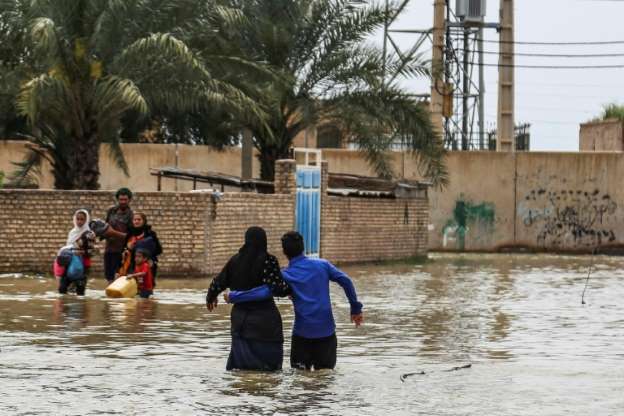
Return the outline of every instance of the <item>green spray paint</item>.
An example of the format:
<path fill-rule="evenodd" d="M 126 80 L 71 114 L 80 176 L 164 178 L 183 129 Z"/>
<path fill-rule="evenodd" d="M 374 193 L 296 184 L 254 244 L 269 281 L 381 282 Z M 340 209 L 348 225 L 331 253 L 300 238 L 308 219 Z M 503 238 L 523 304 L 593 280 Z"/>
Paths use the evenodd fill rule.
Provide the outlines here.
<path fill-rule="evenodd" d="M 443 229 L 443 234 L 446 236 L 448 232 L 454 230 L 456 235 L 458 249 L 462 251 L 465 249 L 465 238 L 470 224 L 479 222 L 493 228 L 495 217 L 495 209 L 493 204 L 485 202 L 478 205 L 466 200 L 461 195 L 453 211 L 453 219 L 449 220 Z"/>

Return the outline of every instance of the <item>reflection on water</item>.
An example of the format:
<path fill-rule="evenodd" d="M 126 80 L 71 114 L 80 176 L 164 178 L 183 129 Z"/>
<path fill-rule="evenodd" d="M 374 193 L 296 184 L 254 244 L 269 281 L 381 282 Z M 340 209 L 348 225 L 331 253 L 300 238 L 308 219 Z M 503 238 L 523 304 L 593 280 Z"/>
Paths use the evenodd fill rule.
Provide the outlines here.
<path fill-rule="evenodd" d="M 624 403 L 620 393 L 624 386 L 621 345 L 624 327 L 619 305 L 624 292 L 618 258 L 597 257 L 584 306 L 580 300 L 590 257 L 483 255 L 432 255 L 432 261 L 422 265 L 348 267 L 365 306 L 366 324 L 357 330 L 348 322 L 349 307 L 338 286 L 331 289 L 338 326 L 339 354 L 337 370 L 307 373 L 286 369 L 279 373 L 224 372 L 229 346 L 229 306 L 220 305 L 216 313 L 208 314 L 203 303 L 208 280 L 160 280 L 155 299 L 108 299 L 103 296 L 103 281 L 91 281 L 85 298 L 56 294 L 53 279 L 15 275 L 0 278 L 0 414 L 241 414 L 398 415 L 407 414 L 440 415 L 561 415 L 571 413 L 622 414 Z M 288 300 L 278 302 L 288 333 L 294 316 Z M 472 362 L 471 369 L 449 372 L 444 370 Z M 400 382 L 401 373 L 425 371 Z M 284 365 L 288 365 L 289 340 L 287 336 Z"/>

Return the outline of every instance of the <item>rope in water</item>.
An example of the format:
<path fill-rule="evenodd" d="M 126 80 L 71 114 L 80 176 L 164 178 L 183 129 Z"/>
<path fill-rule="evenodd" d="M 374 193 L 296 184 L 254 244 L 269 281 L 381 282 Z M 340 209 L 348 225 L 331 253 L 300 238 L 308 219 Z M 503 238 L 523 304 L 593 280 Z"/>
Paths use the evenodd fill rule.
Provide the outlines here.
<path fill-rule="evenodd" d="M 589 268 L 588 273 L 586 280 L 584 289 L 582 293 L 581 305 L 585 305 L 586 304 L 584 300 L 584 298 L 589 281 L 593 266 L 595 254 L 598 249 L 598 245 L 592 250 L 592 254 Z"/>
<path fill-rule="evenodd" d="M 408 377 L 416 375 L 424 375 L 428 374 L 425 371 L 421 370 L 421 371 L 409 373 L 402 374 L 400 377 L 401 382 L 404 382 Z M 465 364 L 465 365 L 453 367 L 453 368 L 445 370 L 441 370 L 444 372 L 448 372 L 457 371 L 463 369 L 467 369 L 472 367 L 472 364 Z"/>

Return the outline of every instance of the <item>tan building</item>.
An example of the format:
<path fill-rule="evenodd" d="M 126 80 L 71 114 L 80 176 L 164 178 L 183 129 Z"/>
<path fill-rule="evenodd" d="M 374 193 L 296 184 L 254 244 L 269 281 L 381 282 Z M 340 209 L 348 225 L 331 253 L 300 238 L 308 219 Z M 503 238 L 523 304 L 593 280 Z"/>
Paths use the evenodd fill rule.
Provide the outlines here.
<path fill-rule="evenodd" d="M 624 122 L 617 119 L 609 119 L 607 120 L 593 121 L 581 124 L 580 128 L 579 147 L 579 151 L 624 151 Z"/>
<path fill-rule="evenodd" d="M 299 133 L 293 141 L 293 147 L 320 148 L 346 148 L 347 142 L 342 131 L 336 126 L 328 123 L 317 127 L 311 127 Z"/>

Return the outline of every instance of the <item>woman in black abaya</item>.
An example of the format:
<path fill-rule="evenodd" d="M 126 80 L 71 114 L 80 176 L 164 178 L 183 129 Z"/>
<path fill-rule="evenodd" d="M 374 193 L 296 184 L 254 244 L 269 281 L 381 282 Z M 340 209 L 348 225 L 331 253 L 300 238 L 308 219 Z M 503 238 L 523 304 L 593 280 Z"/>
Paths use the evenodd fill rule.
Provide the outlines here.
<path fill-rule="evenodd" d="M 261 300 L 238 303 L 233 306 L 231 313 L 231 328 L 232 342 L 226 370 L 236 369 L 274 371 L 282 368 L 283 348 L 283 333 L 281 316 L 272 298 Z M 267 252 L 267 239 L 265 231 L 259 227 L 250 227 L 245 234 L 245 242 L 238 252 L 228 262 L 220 273 L 212 281 L 206 297 L 207 308 L 212 311 L 216 306 L 219 293 L 227 289 L 238 291 L 244 291 L 268 284 L 274 296 L 285 296 L 290 294 L 290 288 L 282 278 L 277 258 Z"/>

